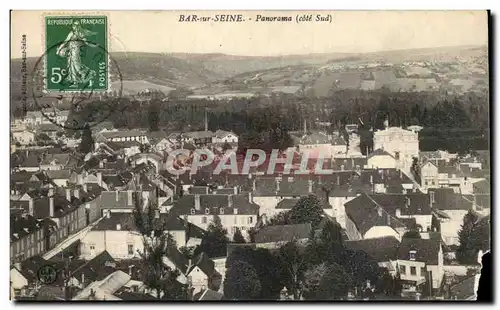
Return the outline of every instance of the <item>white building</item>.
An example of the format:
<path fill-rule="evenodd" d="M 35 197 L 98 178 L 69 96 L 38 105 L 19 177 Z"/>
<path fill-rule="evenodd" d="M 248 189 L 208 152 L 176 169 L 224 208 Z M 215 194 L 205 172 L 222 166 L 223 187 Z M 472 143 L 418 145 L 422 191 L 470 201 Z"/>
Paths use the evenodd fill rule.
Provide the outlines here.
<path fill-rule="evenodd" d="M 387 127 L 383 130 L 379 130 L 374 133 L 374 150 L 383 149 L 392 155 L 395 159 L 400 161 L 404 166 L 409 168 L 411 165 L 414 157 L 419 158 L 419 142 L 418 133 L 413 131 L 403 129 L 399 127 Z"/>
<path fill-rule="evenodd" d="M 228 131 L 221 130 L 217 130 L 212 138 L 212 143 L 216 144 L 221 143 L 219 144 L 230 143 L 238 143 L 239 139 L 237 135 L 232 132 Z"/>

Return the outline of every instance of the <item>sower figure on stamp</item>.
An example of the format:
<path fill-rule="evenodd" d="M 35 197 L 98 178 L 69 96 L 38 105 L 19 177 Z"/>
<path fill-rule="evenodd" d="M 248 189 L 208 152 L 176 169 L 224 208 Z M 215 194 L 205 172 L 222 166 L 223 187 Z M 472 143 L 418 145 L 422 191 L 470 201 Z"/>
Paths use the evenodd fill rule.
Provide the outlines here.
<path fill-rule="evenodd" d="M 57 49 L 57 55 L 67 58 L 67 70 L 68 74 L 67 77 L 70 87 L 78 87 L 78 85 L 83 84 L 92 83 L 92 80 L 95 75 L 95 71 L 84 65 L 81 58 L 82 56 L 82 48 L 87 46 L 92 47 L 96 47 L 96 45 L 88 42 L 87 37 L 97 34 L 96 33 L 82 27 L 79 21 L 75 21 L 72 26 L 72 29 L 63 43 Z"/>

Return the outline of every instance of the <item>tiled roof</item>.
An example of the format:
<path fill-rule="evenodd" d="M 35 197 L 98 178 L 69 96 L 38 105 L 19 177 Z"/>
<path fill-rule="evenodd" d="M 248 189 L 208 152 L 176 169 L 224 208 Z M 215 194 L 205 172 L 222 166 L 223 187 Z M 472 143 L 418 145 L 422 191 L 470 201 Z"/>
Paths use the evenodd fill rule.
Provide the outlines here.
<path fill-rule="evenodd" d="M 265 243 L 286 241 L 290 241 L 304 239 L 308 238 L 310 234 L 312 228 L 310 222 L 305 224 L 281 225 L 265 226 L 258 231 L 255 235 L 255 243 Z"/>
<path fill-rule="evenodd" d="M 63 130 L 60 126 L 50 123 L 45 123 L 37 126 L 37 131 L 46 132 L 58 131 L 62 131 Z"/>
<path fill-rule="evenodd" d="M 69 169 L 65 169 L 61 170 L 49 170 L 45 172 L 48 177 L 53 180 L 58 179 L 68 179 L 71 177 L 72 171 Z"/>
<path fill-rule="evenodd" d="M 473 187 L 474 193 L 485 194 L 489 194 L 491 190 L 491 184 L 489 181 L 485 180 L 483 180 L 473 183 Z"/>
<path fill-rule="evenodd" d="M 465 198 L 461 195 L 456 193 L 450 188 L 438 188 L 436 189 L 429 189 L 429 192 L 434 192 L 435 203 L 433 203 L 433 207 L 440 210 L 468 210 L 472 209 L 472 201 Z"/>
<path fill-rule="evenodd" d="M 429 265 L 438 265 L 438 255 L 441 243 L 441 240 L 429 239 L 403 238 L 397 253 L 397 258 L 401 260 L 410 260 L 410 251 L 416 251 L 415 256 L 415 261 L 424 262 Z"/>
<path fill-rule="evenodd" d="M 202 252 L 195 257 L 193 259 L 194 266 L 196 266 L 206 274 L 209 278 L 213 276 L 216 273 L 214 261 L 210 259 L 206 253 Z M 190 270 L 189 269 L 188 274 L 192 271 Z"/>
<path fill-rule="evenodd" d="M 346 203 L 345 206 L 346 215 L 353 221 L 360 233 L 364 235 L 368 230 L 375 226 L 389 226 L 394 229 L 405 226 L 404 224 L 379 205 L 367 194 L 363 194 L 358 197 Z"/>
<path fill-rule="evenodd" d="M 59 164 L 66 165 L 70 163 L 70 160 L 72 156 L 70 154 L 64 153 L 66 154 L 46 154 L 41 163 L 41 165 L 50 165 L 52 161 L 55 161 L 56 164 Z"/>
<path fill-rule="evenodd" d="M 121 149 L 129 148 L 134 147 L 138 147 L 142 144 L 137 141 L 111 141 L 104 143 L 115 152 Z"/>
<path fill-rule="evenodd" d="M 332 143 L 330 138 L 327 134 L 317 132 L 319 133 L 313 133 L 306 135 L 302 137 L 301 138 L 299 143 L 302 145 L 326 144 Z"/>
<path fill-rule="evenodd" d="M 431 215 L 430 199 L 429 195 L 425 194 L 417 193 L 411 193 L 409 194 L 374 194 L 370 196 L 375 202 L 381 206 L 388 212 L 393 215 L 395 215 L 395 210 L 400 209 L 402 215 Z"/>
<path fill-rule="evenodd" d="M 276 209 L 281 209 L 285 210 L 292 209 L 292 207 L 294 207 L 299 200 L 298 198 L 286 198 L 282 200 L 277 204 Z"/>
<path fill-rule="evenodd" d="M 397 259 L 397 253 L 400 242 L 394 237 L 390 236 L 388 237 L 375 238 L 352 241 L 346 241 L 345 246 L 350 249 L 363 251 L 378 262 L 385 262 Z"/>
<path fill-rule="evenodd" d="M 43 220 L 39 220 L 34 217 L 30 215 L 26 215 L 20 218 L 11 218 L 10 225 L 10 242 L 14 242 L 42 229 L 43 229 Z"/>
<path fill-rule="evenodd" d="M 53 197 L 54 201 L 54 217 L 57 218 L 63 216 L 68 213 L 73 211 L 79 206 L 71 203 L 67 200 L 65 196 L 56 193 Z M 42 197 L 40 198 L 36 198 L 34 202 L 34 216 L 37 218 L 42 219 L 46 218 L 50 216 L 50 197 Z"/>
<path fill-rule="evenodd" d="M 211 131 L 198 131 L 194 132 L 189 132 L 183 133 L 183 136 L 195 139 L 203 139 L 210 138 L 214 136 L 214 133 Z"/>

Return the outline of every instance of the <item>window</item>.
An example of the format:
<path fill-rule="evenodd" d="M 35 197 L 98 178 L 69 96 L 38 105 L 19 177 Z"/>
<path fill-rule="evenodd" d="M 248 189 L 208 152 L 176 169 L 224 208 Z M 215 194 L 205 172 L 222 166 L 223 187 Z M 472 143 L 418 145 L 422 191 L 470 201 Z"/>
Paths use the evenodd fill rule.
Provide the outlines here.
<path fill-rule="evenodd" d="M 205 209 L 205 214 L 208 214 L 206 215 L 210 214 L 210 209 L 208 208 Z"/>
<path fill-rule="evenodd" d="M 400 267 L 400 273 L 403 275 L 407 274 L 406 273 L 406 266 L 402 265 Z"/>
<path fill-rule="evenodd" d="M 205 217 L 202 217 L 202 224 L 206 224 L 207 222 L 207 217 L 203 216 Z"/>
<path fill-rule="evenodd" d="M 416 251 L 410 251 L 409 254 L 409 259 L 411 260 L 415 260 L 416 258 L 415 259 L 416 255 Z"/>
<path fill-rule="evenodd" d="M 128 244 L 128 255 L 133 255 L 134 253 L 133 245 L 132 244 Z"/>
<path fill-rule="evenodd" d="M 252 224 L 253 222 L 253 218 L 252 217 L 248 217 L 248 224 Z"/>
<path fill-rule="evenodd" d="M 95 245 L 91 245 L 89 246 L 90 250 L 90 251 L 94 251 L 95 249 Z"/>
<path fill-rule="evenodd" d="M 416 275 L 416 267 L 410 267 L 410 271 L 411 275 Z"/>
<path fill-rule="evenodd" d="M 191 214 L 194 215 L 196 211 L 195 210 L 193 207 L 191 210 Z"/>
<path fill-rule="evenodd" d="M 220 214 L 224 214 L 224 208 L 220 208 Z"/>
<path fill-rule="evenodd" d="M 426 271 L 425 267 L 421 267 L 421 271 L 420 272 L 422 277 L 426 276 Z"/>

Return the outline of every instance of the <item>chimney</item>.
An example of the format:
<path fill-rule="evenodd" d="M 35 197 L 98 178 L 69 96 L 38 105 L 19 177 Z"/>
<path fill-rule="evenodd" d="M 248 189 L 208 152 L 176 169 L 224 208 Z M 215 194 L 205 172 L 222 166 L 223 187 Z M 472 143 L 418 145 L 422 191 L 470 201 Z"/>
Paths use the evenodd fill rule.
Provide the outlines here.
<path fill-rule="evenodd" d="M 402 217 L 401 216 L 401 209 L 397 208 L 395 211 L 395 216 L 398 218 Z"/>
<path fill-rule="evenodd" d="M 158 219 L 160 218 L 160 211 L 161 210 L 157 209 L 155 211 L 155 218 Z"/>
<path fill-rule="evenodd" d="M 102 172 L 98 172 L 96 174 L 99 187 L 100 186 L 102 186 Z"/>
<path fill-rule="evenodd" d="M 256 180 L 254 179 L 252 183 L 252 190 L 255 191 L 256 189 Z"/>
<path fill-rule="evenodd" d="M 405 207 L 408 208 L 410 207 L 411 201 L 409 197 L 406 197 L 405 200 Z"/>
<path fill-rule="evenodd" d="M 314 181 L 310 180 L 308 182 L 308 189 L 309 193 L 312 193 L 313 191 L 313 182 Z"/>
<path fill-rule="evenodd" d="M 88 192 L 87 188 L 87 184 L 85 183 L 84 182 L 83 187 L 84 192 Z"/>
<path fill-rule="evenodd" d="M 304 124 L 303 125 L 304 129 L 303 127 L 304 133 L 304 135 L 307 134 L 307 123 L 306 119 L 304 119 Z"/>
<path fill-rule="evenodd" d="M 209 188 L 210 190 L 209 186 L 206 186 L 205 189 L 207 196 L 209 193 Z"/>
<path fill-rule="evenodd" d="M 370 174 L 370 184 L 373 184 L 373 174 Z"/>
<path fill-rule="evenodd" d="M 431 210 L 433 207 L 434 202 L 435 204 L 435 192 L 433 191 L 429 191 L 430 199 L 430 206 Z"/>
<path fill-rule="evenodd" d="M 29 214 L 32 216 L 34 216 L 34 199 L 30 197 L 29 202 Z"/>
<path fill-rule="evenodd" d="M 391 224 L 391 217 L 388 213 L 387 215 L 387 225 L 390 226 Z"/>
<path fill-rule="evenodd" d="M 276 192 L 279 192 L 280 190 L 280 182 L 277 178 L 276 183 Z"/>
<path fill-rule="evenodd" d="M 475 211 L 477 211 L 477 201 L 476 194 L 473 194 L 472 210 Z"/>
<path fill-rule="evenodd" d="M 337 179 L 336 177 L 337 185 L 338 186 L 340 186 L 340 177 L 337 173 Z"/>
<path fill-rule="evenodd" d="M 232 195 L 228 195 L 228 207 L 232 207 L 233 203 L 233 197 Z"/>
<path fill-rule="evenodd" d="M 238 187 L 236 186 L 234 186 L 234 195 L 237 195 L 238 193 Z"/>
<path fill-rule="evenodd" d="M 79 196 L 79 190 L 80 192 L 79 188 L 75 188 L 73 192 L 74 192 L 74 197 L 79 198 L 80 194 Z"/>
<path fill-rule="evenodd" d="M 119 192 L 117 189 L 115 192 L 115 197 L 117 203 L 119 200 Z"/>
<path fill-rule="evenodd" d="M 122 224 L 118 223 L 116 225 L 116 230 L 119 231 L 121 230 L 121 225 Z"/>
<path fill-rule="evenodd" d="M 102 169 L 104 168 L 104 163 L 101 159 L 99 162 L 99 168 Z"/>
<path fill-rule="evenodd" d="M 111 211 L 109 210 L 105 211 L 108 212 L 106 214 L 106 218 L 108 218 L 108 220 L 111 216 Z"/>
<path fill-rule="evenodd" d="M 200 195 L 196 194 L 194 196 L 194 202 L 195 208 L 198 212 L 201 208 L 200 201 Z"/>
<path fill-rule="evenodd" d="M 238 213 L 238 209 L 236 208 L 234 208 L 234 214 L 237 215 Z"/>
<path fill-rule="evenodd" d="M 84 286 L 85 281 L 85 277 L 83 271 L 81 277 L 81 283 L 83 288 L 85 285 Z"/>
<path fill-rule="evenodd" d="M 70 201 L 71 203 L 71 190 L 70 188 L 66 188 L 65 190 L 66 192 L 66 200 Z"/>
<path fill-rule="evenodd" d="M 49 198 L 49 217 L 54 217 L 54 199 L 52 195 Z"/>
<path fill-rule="evenodd" d="M 127 199 L 128 203 L 127 204 L 128 206 L 132 206 L 133 204 L 133 192 L 132 190 L 128 190 L 127 193 Z"/>
<path fill-rule="evenodd" d="M 399 176 L 401 180 L 403 178 L 403 174 L 401 168 L 399 171 Z"/>
<path fill-rule="evenodd" d="M 249 192 L 248 195 L 248 199 L 249 203 L 253 203 L 253 201 L 252 192 Z"/>
<path fill-rule="evenodd" d="M 205 109 L 205 131 L 208 131 L 208 120 L 207 109 Z"/>
<path fill-rule="evenodd" d="M 264 214 L 263 213 L 261 217 L 262 221 L 262 224 L 265 225 L 268 223 L 267 216 L 265 213 Z"/>

